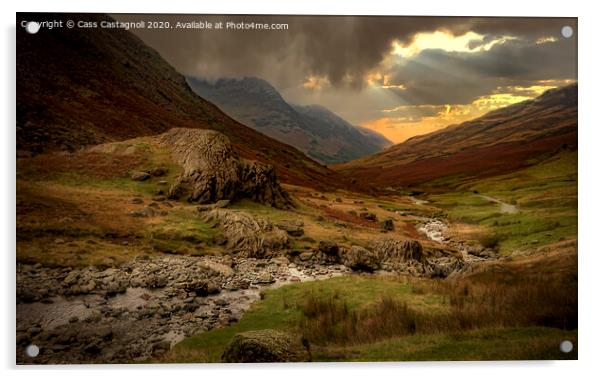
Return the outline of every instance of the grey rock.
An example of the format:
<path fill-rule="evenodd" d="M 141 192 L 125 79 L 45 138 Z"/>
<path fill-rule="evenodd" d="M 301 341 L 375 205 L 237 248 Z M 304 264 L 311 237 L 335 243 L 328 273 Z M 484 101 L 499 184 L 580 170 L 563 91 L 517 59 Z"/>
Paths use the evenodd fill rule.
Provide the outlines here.
<path fill-rule="evenodd" d="M 364 211 L 359 213 L 359 217 L 369 221 L 376 221 L 377 219 L 377 217 L 375 213 Z"/>
<path fill-rule="evenodd" d="M 269 284 L 275 282 L 275 280 L 273 276 L 268 272 L 267 271 L 263 271 L 258 274 L 256 279 L 256 283 L 263 284 Z"/>
<path fill-rule="evenodd" d="M 157 213 L 152 207 L 148 206 L 147 206 L 142 209 L 140 209 L 134 210 L 129 213 L 130 216 L 135 217 L 152 217 L 156 215 Z"/>
<path fill-rule="evenodd" d="M 339 251 L 339 247 L 337 243 L 333 241 L 327 240 L 323 240 L 319 242 L 318 249 L 321 252 L 329 256 L 334 256 L 338 255 Z"/>
<path fill-rule="evenodd" d="M 174 199 L 186 196 L 189 201 L 203 203 L 213 203 L 220 200 L 231 200 L 237 198 L 248 198 L 254 201 L 270 205 L 279 208 L 289 208 L 294 206 L 290 196 L 281 187 L 276 178 L 275 172 L 273 167 L 258 162 L 241 159 L 233 148 L 228 138 L 221 133 L 211 130 L 174 128 L 160 136 L 159 141 L 172 150 L 172 155 L 183 168 L 184 172 L 177 178 L 169 191 L 169 197 Z"/>
<path fill-rule="evenodd" d="M 134 181 L 145 181 L 151 178 L 151 176 L 149 173 L 145 172 L 134 172 L 133 174 L 132 172 L 131 179 Z"/>
<path fill-rule="evenodd" d="M 156 177 L 158 177 L 166 175 L 168 173 L 168 169 L 164 167 L 155 167 L 150 170 L 150 175 Z"/>
<path fill-rule="evenodd" d="M 284 231 L 289 235 L 295 237 L 300 237 L 304 235 L 304 229 L 303 227 L 304 225 L 302 221 L 290 220 L 288 221 L 283 221 L 276 224 L 276 227 Z"/>
<path fill-rule="evenodd" d="M 245 212 L 240 211 L 234 212 L 224 209 L 215 209 L 203 214 L 203 219 L 208 222 L 218 223 L 222 227 L 223 234 L 227 239 L 227 247 L 235 253 L 242 257 L 253 258 L 265 258 L 277 254 L 288 247 L 289 240 L 285 232 L 274 228 L 268 220 L 257 218 Z"/>
<path fill-rule="evenodd" d="M 345 267 L 346 266 L 353 270 L 357 271 L 361 271 L 372 272 L 380 268 L 380 264 L 377 255 L 367 249 L 360 246 L 352 246 L 346 253 L 344 256 Z"/>
<path fill-rule="evenodd" d="M 300 337 L 292 335 L 279 331 L 266 329 L 268 330 L 251 331 L 238 334 L 235 336 L 225 349 L 222 358 L 222 362 L 235 363 L 260 362 L 298 362 L 311 361 L 311 356 L 307 346 L 302 342 Z"/>

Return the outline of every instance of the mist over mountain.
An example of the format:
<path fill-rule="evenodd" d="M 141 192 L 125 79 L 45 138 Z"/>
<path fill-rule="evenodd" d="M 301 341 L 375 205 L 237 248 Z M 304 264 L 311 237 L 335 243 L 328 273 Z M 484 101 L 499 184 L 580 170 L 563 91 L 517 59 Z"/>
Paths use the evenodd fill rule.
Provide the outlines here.
<path fill-rule="evenodd" d="M 289 144 L 304 152 L 308 156 L 327 164 L 345 162 L 378 152 L 391 144 L 388 140 L 379 134 L 355 127 L 326 108 L 318 105 L 301 106 L 287 103 L 274 87 L 264 80 L 254 77 L 247 77 L 239 79 L 223 78 L 213 81 L 192 77 L 187 78 L 191 87 L 196 93 L 219 106 L 223 111 L 238 121 L 282 142 Z"/>

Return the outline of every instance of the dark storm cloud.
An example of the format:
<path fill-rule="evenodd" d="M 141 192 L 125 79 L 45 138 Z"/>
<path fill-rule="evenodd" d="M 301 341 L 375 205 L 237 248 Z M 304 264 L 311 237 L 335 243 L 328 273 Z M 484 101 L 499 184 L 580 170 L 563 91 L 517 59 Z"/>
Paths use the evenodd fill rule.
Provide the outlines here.
<path fill-rule="evenodd" d="M 125 15 L 115 15 L 118 20 L 169 20 L 172 24 L 178 21 L 219 21 L 281 23 L 289 23 L 288 30 L 261 31 L 257 30 L 139 30 L 135 32 L 184 73 L 206 76 L 225 76 L 262 75 L 276 85 L 291 85 L 309 75 L 326 76 L 334 86 L 346 83 L 361 85 L 363 75 L 378 65 L 389 51 L 393 40 L 409 42 L 416 33 L 424 31 L 447 30 L 455 34 L 462 34 L 470 30 L 486 35 L 486 41 L 496 35 L 522 35 L 531 39 L 557 32 L 568 20 L 560 19 L 454 18 L 438 17 L 349 17 L 313 16 L 255 16 Z"/>
<path fill-rule="evenodd" d="M 374 118 L 383 110 L 404 104 L 455 104 L 468 103 L 476 97 L 493 93 L 497 88 L 512 85 L 531 85 L 539 80 L 576 79 L 576 38 L 561 41 L 560 30 L 564 25 L 572 25 L 576 32 L 575 19 L 412 17 L 286 16 L 125 15 L 113 15 L 117 19 L 123 21 L 151 20 L 168 21 L 172 23 L 189 21 L 287 23 L 289 30 L 212 30 L 146 29 L 133 31 L 183 74 L 208 78 L 254 76 L 264 78 L 283 93 L 288 101 L 301 104 L 321 103 L 353 123 L 361 123 Z M 471 48 L 481 47 L 502 36 L 518 38 L 495 46 L 490 51 L 463 53 L 427 49 L 412 57 L 392 62 L 385 58 L 390 57 L 392 41 L 410 44 L 417 33 L 444 30 L 458 36 L 473 31 L 485 37 L 469 42 Z M 407 88 L 403 91 L 390 90 L 387 96 L 371 94 L 363 87 L 365 74 L 377 72 L 390 75 L 391 84 L 402 84 Z M 333 87 L 318 92 L 302 87 L 309 76 L 321 77 Z M 551 36 L 557 37 L 559 42 L 536 45 L 537 39 Z"/>
<path fill-rule="evenodd" d="M 573 40 L 560 40 L 556 42 L 536 44 L 534 41 L 513 40 L 492 46 L 491 50 L 476 53 L 468 52 L 448 52 L 441 50 L 426 50 L 390 69 L 390 84 L 395 85 L 404 85 L 404 90 L 391 89 L 407 102 L 417 104 L 467 104 L 483 94 L 491 93 L 499 86 L 528 86 L 535 85 L 542 80 L 576 79 L 576 62 Z"/>
<path fill-rule="evenodd" d="M 289 82 L 302 79 L 309 75 L 326 76 L 333 85 L 343 84 L 345 78 L 355 84 L 359 84 L 364 73 L 379 64 L 388 51 L 393 40 L 409 41 L 416 32 L 433 30 L 443 27 L 451 32 L 462 33 L 470 29 L 469 19 L 455 18 L 386 17 L 277 16 L 238 16 L 142 15 L 113 15 L 120 21 L 148 20 L 169 20 L 172 24 L 178 21 L 219 21 L 281 23 L 289 23 L 288 30 L 244 30 L 175 30 L 148 29 L 135 31 L 143 40 L 156 49 L 179 70 L 187 74 L 226 76 L 258 75 L 263 72 L 275 81 Z"/>

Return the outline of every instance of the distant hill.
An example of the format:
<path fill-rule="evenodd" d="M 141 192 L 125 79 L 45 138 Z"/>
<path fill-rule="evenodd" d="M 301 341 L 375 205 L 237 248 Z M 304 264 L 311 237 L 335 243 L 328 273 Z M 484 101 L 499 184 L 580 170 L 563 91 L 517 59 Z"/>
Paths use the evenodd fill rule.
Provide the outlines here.
<path fill-rule="evenodd" d="M 318 105 L 300 106 L 287 103 L 273 86 L 264 80 L 252 76 L 239 79 L 227 78 L 210 81 L 189 76 L 188 81 L 192 89 L 201 96 L 216 104 L 226 113 L 238 121 L 280 141 L 294 146 L 316 160 L 329 164 L 348 161 L 380 151 L 391 143 L 386 138 L 358 129 L 326 108 Z"/>
<path fill-rule="evenodd" d="M 336 173 L 308 158 L 300 151 L 243 125 L 226 115 L 217 107 L 199 96 L 190 89 L 184 77 L 173 68 L 155 51 L 130 32 L 122 29 L 43 29 L 35 35 L 27 34 L 24 28 L 17 28 L 16 72 L 17 76 L 17 112 L 16 138 L 18 154 L 24 156 L 54 151 L 75 151 L 83 146 L 129 139 L 140 136 L 159 134 L 173 127 L 213 129 L 226 134 L 242 157 L 275 165 L 278 178 L 287 183 L 323 188 L 349 187 L 349 183 L 340 180 Z M 66 19 L 93 21 L 110 20 L 109 16 L 98 14 L 36 14 L 18 13 L 17 20 Z"/>
<path fill-rule="evenodd" d="M 447 176 L 457 175 L 483 177 L 513 171 L 534 163 L 540 156 L 552 154 L 562 149 L 577 150 L 577 83 L 568 86 L 548 91 L 536 98 L 493 111 L 473 120 L 457 125 L 453 125 L 432 133 L 412 138 L 400 144 L 395 145 L 380 153 L 347 163 L 334 166 L 336 170 L 363 183 L 391 186 L 404 186 L 417 184 Z"/>

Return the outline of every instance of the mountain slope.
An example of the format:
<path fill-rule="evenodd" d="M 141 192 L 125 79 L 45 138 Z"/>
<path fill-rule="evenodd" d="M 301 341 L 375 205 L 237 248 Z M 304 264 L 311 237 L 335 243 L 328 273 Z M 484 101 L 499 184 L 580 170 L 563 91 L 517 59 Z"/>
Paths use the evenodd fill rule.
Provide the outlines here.
<path fill-rule="evenodd" d="M 188 86 L 184 77 L 177 72 L 157 53 L 130 32 L 120 29 L 43 29 L 35 35 L 27 34 L 23 28 L 17 28 L 17 149 L 22 156 L 59 150 L 72 151 L 86 145 L 129 139 L 138 136 L 158 134 L 175 127 L 215 129 L 226 134 L 242 157 L 258 160 L 275 166 L 279 179 L 288 183 L 326 188 L 348 186 L 335 173 L 309 159 L 301 152 L 287 145 L 265 136 L 233 120 L 212 104 L 196 95 Z M 19 13 L 16 21 L 29 20 L 65 19 L 92 21 L 112 20 L 107 16 L 96 14 L 33 14 Z"/>
<path fill-rule="evenodd" d="M 225 112 L 239 121 L 252 127 L 257 130 L 278 140 L 296 147 L 311 157 L 325 163 L 334 163 L 347 161 L 378 152 L 391 143 L 383 137 L 369 136 L 327 109 L 318 105 L 302 106 L 288 104 L 270 84 L 260 78 L 248 77 L 238 79 L 222 78 L 213 82 L 189 76 L 188 81 L 195 92 L 218 105 Z"/>
<path fill-rule="evenodd" d="M 361 183 L 372 183 L 378 185 L 403 186 L 417 184 L 447 176 L 458 175 L 484 177 L 512 171 L 529 165 L 539 156 L 553 153 L 561 149 L 577 150 L 577 83 L 561 88 L 548 91 L 535 99 L 519 103 L 493 111 L 473 120 L 422 136 L 417 136 L 377 154 L 333 167 L 338 171 L 356 179 Z"/>
<path fill-rule="evenodd" d="M 376 144 L 383 147 L 382 148 L 382 149 L 386 148 L 392 145 L 393 143 L 383 135 L 377 132 L 367 128 L 360 126 L 355 126 L 362 134 L 371 140 Z"/>

